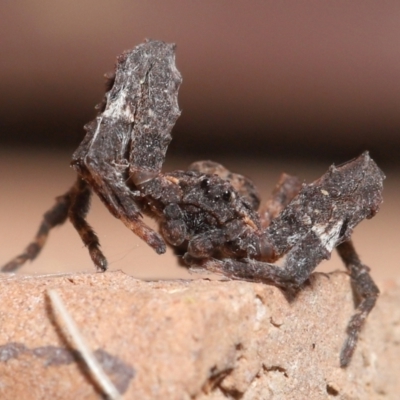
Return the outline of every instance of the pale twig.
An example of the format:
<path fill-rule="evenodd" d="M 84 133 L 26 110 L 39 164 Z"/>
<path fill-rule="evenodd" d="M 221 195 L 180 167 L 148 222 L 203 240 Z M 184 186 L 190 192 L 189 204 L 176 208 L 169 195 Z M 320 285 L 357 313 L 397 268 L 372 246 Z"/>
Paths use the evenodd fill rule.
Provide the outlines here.
<path fill-rule="evenodd" d="M 79 351 L 91 374 L 106 395 L 112 400 L 121 400 L 122 398 L 120 394 L 103 369 L 93 354 L 65 306 L 58 293 L 53 289 L 47 290 L 47 292 L 53 308 L 54 308 L 64 322 L 67 331 L 75 345 Z"/>

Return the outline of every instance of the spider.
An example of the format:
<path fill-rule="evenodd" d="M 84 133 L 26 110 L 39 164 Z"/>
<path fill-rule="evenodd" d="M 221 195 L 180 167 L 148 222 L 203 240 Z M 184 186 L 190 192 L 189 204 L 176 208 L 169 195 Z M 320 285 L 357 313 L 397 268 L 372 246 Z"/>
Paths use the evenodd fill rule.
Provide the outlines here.
<path fill-rule="evenodd" d="M 367 152 L 340 166 L 332 165 L 322 177 L 310 184 L 301 184 L 297 178 L 286 174 L 282 175 L 270 199 L 260 209 L 260 198 L 254 185 L 247 177 L 231 172 L 221 165 L 211 161 L 195 162 L 186 171 L 160 172 L 171 137 L 170 132 L 180 114 L 177 99 L 181 76 L 175 65 L 175 46 L 159 41 L 150 40 L 117 57 L 115 73 L 107 75 L 107 91 L 95 119 L 85 127 L 86 136 L 72 157 L 72 166 L 77 172 L 77 180 L 71 189 L 56 199 L 56 204 L 46 213 L 33 242 L 20 254 L 3 267 L 2 271 L 13 271 L 36 257 L 44 245 L 50 230 L 69 219 L 79 234 L 98 270 L 105 271 L 108 263 L 101 250 L 98 238 L 86 220 L 92 190 L 96 193 L 111 213 L 159 254 L 165 253 L 167 244 L 173 247 L 187 266 L 219 273 L 234 279 L 273 284 L 285 290 L 299 290 L 322 260 L 329 259 L 332 251 L 336 248 L 349 273 L 355 292 L 361 300 L 347 327 L 347 338 L 340 354 L 340 366 L 347 367 L 355 349 L 359 333 L 379 294 L 378 289 L 369 274 L 369 268 L 360 261 L 351 240 L 352 231 L 359 222 L 376 214 L 381 204 L 384 175 Z M 158 220 L 160 233 L 155 232 L 142 221 L 143 213 Z M 283 266 L 272 264 L 286 254 Z"/>

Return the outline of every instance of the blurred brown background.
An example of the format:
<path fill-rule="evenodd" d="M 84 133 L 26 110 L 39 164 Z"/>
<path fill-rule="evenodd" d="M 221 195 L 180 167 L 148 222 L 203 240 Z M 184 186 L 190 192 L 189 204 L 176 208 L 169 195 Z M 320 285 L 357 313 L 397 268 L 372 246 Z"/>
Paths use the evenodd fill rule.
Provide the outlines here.
<path fill-rule="evenodd" d="M 177 43 L 177 65 L 183 76 L 179 102 L 183 112 L 174 130 L 174 139 L 169 150 L 170 167 L 182 168 L 195 159 L 212 158 L 226 163 L 228 167 L 253 177 L 267 195 L 282 169 L 309 181 L 321 175 L 332 162 L 342 162 L 368 149 L 387 174 L 385 204 L 380 215 L 357 230 L 363 259 L 385 277 L 399 275 L 399 212 L 400 86 L 400 3 L 395 1 L 257 1 L 235 2 L 226 0 L 210 1 L 165 0 L 161 2 L 84 0 L 78 1 L 0 2 L 0 238 L 1 244 L 0 263 L 21 250 L 34 233 L 41 215 L 51 204 L 54 196 L 65 191 L 75 178 L 68 168 L 70 154 L 83 138 L 82 126 L 94 117 L 93 107 L 103 96 L 103 73 L 112 69 L 117 54 L 140 43 L 145 37 Z M 139 276 L 186 276 L 171 255 L 159 259 L 96 202 L 90 220 L 98 232 L 112 267 L 126 269 Z M 90 261 L 75 232 L 69 226 L 56 231 L 43 255 L 31 268 L 39 272 L 52 268 L 57 271 L 91 269 Z M 151 264 L 155 270 L 138 270 L 137 264 Z"/>

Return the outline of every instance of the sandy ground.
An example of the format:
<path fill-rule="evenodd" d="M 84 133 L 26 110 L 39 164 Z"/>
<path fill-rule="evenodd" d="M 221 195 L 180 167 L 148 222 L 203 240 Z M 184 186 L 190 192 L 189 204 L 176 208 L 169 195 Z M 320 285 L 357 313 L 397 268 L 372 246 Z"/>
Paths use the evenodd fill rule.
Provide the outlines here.
<path fill-rule="evenodd" d="M 4 263 L 21 251 L 34 235 L 44 212 L 52 206 L 55 196 L 64 193 L 74 182 L 74 172 L 69 166 L 70 152 L 20 151 L 0 149 L 0 264 Z M 112 217 L 98 199 L 94 198 L 92 207 L 88 219 L 100 238 L 103 250 L 109 261 L 109 270 L 122 270 L 137 278 L 150 279 L 164 279 L 198 277 L 189 274 L 184 268 L 179 266 L 175 257 L 169 249 L 163 256 L 156 255 L 147 245 L 126 229 L 122 223 Z M 374 219 L 362 223 L 356 230 L 354 236 L 355 245 L 363 261 L 371 267 L 373 276 L 379 281 L 400 277 L 400 210 L 400 171 L 390 170 L 385 172 L 387 178 L 385 182 L 384 203 L 380 212 Z M 93 271 L 92 263 L 78 236 L 70 224 L 66 223 L 63 227 L 57 228 L 53 231 L 42 253 L 35 262 L 22 268 L 20 273 L 27 274 L 61 273 L 83 271 Z M 264 160 L 221 160 L 228 168 L 242 173 L 252 178 L 261 190 L 264 199 L 273 188 L 281 171 L 296 175 L 309 182 L 317 178 L 327 169 L 328 165 L 310 163 L 309 165 L 281 162 L 269 163 Z M 332 259 L 318 267 L 318 271 L 330 271 L 343 268 L 337 255 L 333 254 Z M 178 168 L 183 169 L 193 160 L 178 159 L 168 163 L 164 169 Z M 151 226 L 155 227 L 154 223 L 150 221 Z"/>

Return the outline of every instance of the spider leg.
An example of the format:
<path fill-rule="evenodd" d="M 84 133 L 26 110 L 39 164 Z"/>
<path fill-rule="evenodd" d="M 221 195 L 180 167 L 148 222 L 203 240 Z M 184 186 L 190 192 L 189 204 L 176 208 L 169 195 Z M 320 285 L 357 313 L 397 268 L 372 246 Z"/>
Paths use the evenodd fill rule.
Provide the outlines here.
<path fill-rule="evenodd" d="M 209 258 L 201 259 L 197 259 L 189 255 L 185 257 L 185 261 L 191 266 L 203 268 L 215 273 L 219 273 L 234 279 L 246 280 L 248 281 L 270 283 L 280 287 L 289 289 L 296 290 L 307 280 L 311 273 L 323 259 L 329 259 L 331 249 L 326 248 L 326 243 L 322 243 L 320 237 L 313 232 L 309 232 L 304 239 L 293 247 L 288 253 L 285 263 L 282 267 L 277 265 L 248 258 L 236 260 L 227 258 L 221 259 Z"/>
<path fill-rule="evenodd" d="M 256 242 L 256 237 L 249 234 L 249 228 L 247 224 L 243 224 L 241 220 L 233 220 L 224 224 L 223 228 L 214 229 L 206 232 L 200 233 L 194 236 L 188 241 L 186 258 L 189 260 L 192 257 L 197 260 L 214 258 L 232 259 L 253 258 L 260 256 L 261 251 L 260 247 Z"/>
<path fill-rule="evenodd" d="M 351 241 L 346 241 L 338 246 L 337 250 L 350 274 L 352 285 L 356 295 L 361 299 L 357 307 L 356 312 L 352 317 L 346 329 L 348 336 L 341 351 L 340 358 L 340 364 L 342 368 L 347 366 L 351 359 L 357 344 L 359 334 L 363 326 L 368 315 L 374 307 L 379 294 L 379 290 L 369 274 L 369 268 L 362 264 Z"/>
<path fill-rule="evenodd" d="M 73 155 L 72 165 L 98 195 L 111 213 L 160 254 L 165 252 L 166 245 L 162 237 L 143 222 L 141 212 L 147 204 L 138 186 L 153 179 L 160 174 L 168 146 L 172 138 L 170 132 L 180 114 L 177 98 L 181 77 L 175 65 L 175 46 L 163 42 L 149 40 L 118 57 L 114 76 L 110 76 L 108 83 L 108 91 L 103 102 L 99 107 L 100 112 L 95 120 L 85 126 L 86 134 L 84 139 Z"/>
<path fill-rule="evenodd" d="M 185 257 L 193 257 L 198 260 L 205 259 L 212 256 L 216 249 L 220 247 L 225 243 L 226 239 L 225 235 L 223 230 L 219 229 L 214 229 L 216 230 L 209 231 L 205 233 L 199 234 L 194 237 L 189 241 L 187 251 Z"/>
<path fill-rule="evenodd" d="M 46 243 L 50 230 L 55 227 L 64 223 L 68 216 L 68 211 L 71 205 L 72 194 L 73 188 L 63 195 L 56 198 L 56 204 L 44 214 L 43 219 L 33 241 L 28 245 L 22 253 L 14 258 L 2 267 L 2 272 L 11 272 L 20 268 L 25 262 L 29 260 L 31 261 L 35 259 Z"/>
<path fill-rule="evenodd" d="M 38 255 L 46 243 L 50 230 L 55 227 L 62 224 L 69 218 L 84 243 L 88 248 L 91 257 L 96 266 L 101 270 L 106 270 L 107 262 L 99 248 L 100 246 L 97 236 L 85 220 L 90 204 L 91 191 L 86 182 L 78 178 L 73 187 L 65 194 L 56 198 L 56 204 L 48 211 L 44 215 L 43 220 L 33 241 L 28 245 L 24 251 L 2 267 L 2 272 L 11 272 L 16 270 L 22 266 L 28 260 L 33 261 Z"/>
<path fill-rule="evenodd" d="M 91 190 L 88 184 L 82 179 L 78 177 L 77 181 L 71 190 L 72 201 L 68 211 L 68 217 L 80 236 L 83 242 L 88 249 L 93 262 L 100 271 L 105 271 L 107 267 L 107 261 L 100 249 L 100 244 L 97 236 L 89 224 L 85 220 L 87 214 L 90 206 Z"/>
<path fill-rule="evenodd" d="M 270 225 L 271 221 L 277 217 L 281 212 L 299 192 L 302 186 L 300 181 L 297 177 L 282 173 L 277 184 L 273 190 L 271 198 L 266 201 L 261 208 L 259 213 L 261 218 L 261 224 L 264 229 Z"/>
<path fill-rule="evenodd" d="M 137 195 L 126 184 L 124 174 L 120 172 L 118 168 L 102 160 L 95 160 L 97 158 L 87 157 L 82 160 L 74 160 L 74 166 L 94 190 L 113 216 L 119 219 L 133 232 L 153 248 L 159 254 L 165 253 L 166 247 L 165 243 L 161 236 L 150 228 L 143 222 Z"/>

